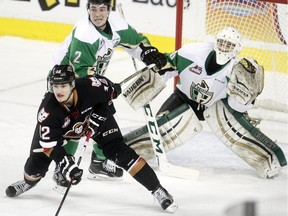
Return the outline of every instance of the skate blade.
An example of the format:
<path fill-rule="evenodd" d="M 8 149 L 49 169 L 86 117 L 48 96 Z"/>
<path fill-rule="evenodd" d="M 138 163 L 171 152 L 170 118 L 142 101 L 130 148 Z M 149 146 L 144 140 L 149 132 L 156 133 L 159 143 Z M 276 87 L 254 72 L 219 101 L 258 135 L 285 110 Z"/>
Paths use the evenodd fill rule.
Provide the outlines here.
<path fill-rule="evenodd" d="M 106 175 L 98 174 L 94 174 L 90 173 L 87 175 L 87 179 L 99 181 L 121 181 L 123 180 L 123 176 L 121 177 L 110 177 Z"/>
<path fill-rule="evenodd" d="M 54 185 L 53 190 L 54 190 L 59 193 L 64 194 L 66 192 L 67 188 L 67 187 L 60 186 L 58 185 Z"/>
<path fill-rule="evenodd" d="M 170 213 L 173 213 L 177 211 L 178 209 L 178 205 L 174 202 L 164 210 Z"/>

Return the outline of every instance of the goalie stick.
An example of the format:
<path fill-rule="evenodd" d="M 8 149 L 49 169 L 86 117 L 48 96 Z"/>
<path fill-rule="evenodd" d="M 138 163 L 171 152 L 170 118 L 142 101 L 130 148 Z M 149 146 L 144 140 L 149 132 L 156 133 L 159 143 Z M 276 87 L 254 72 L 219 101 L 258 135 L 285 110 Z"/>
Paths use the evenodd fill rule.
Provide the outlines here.
<path fill-rule="evenodd" d="M 82 158 L 84 154 L 92 132 L 93 131 L 89 130 L 86 136 L 85 143 L 84 141 L 82 152 L 78 159 L 77 164 L 79 166 L 81 162 Z M 73 179 L 71 179 L 67 188 L 63 197 L 59 206 L 55 215 L 56 216 L 58 216 L 61 209 L 67 196 L 70 189 L 71 188 Z"/>
<path fill-rule="evenodd" d="M 142 73 L 147 71 L 148 70 L 149 70 L 156 66 L 155 64 L 151 64 L 137 71 L 128 77 L 122 81 L 120 83 L 121 86 L 129 81 L 133 78 Z M 135 63 L 135 60 L 134 61 Z"/>
<path fill-rule="evenodd" d="M 199 175 L 199 171 L 188 168 L 171 165 L 168 161 L 165 153 L 164 148 L 156 119 L 151 108 L 150 103 L 149 101 L 144 107 L 144 113 L 146 118 L 146 122 L 152 145 L 155 155 L 158 167 L 161 172 L 168 176 L 172 176 L 173 177 L 194 180 L 198 179 Z M 125 19 L 123 10 L 122 9 L 122 5 L 121 3 L 117 4 L 117 5 L 119 12 L 124 19 Z M 134 57 L 131 57 L 132 59 L 135 70 L 137 71 L 137 66 L 136 61 Z"/>

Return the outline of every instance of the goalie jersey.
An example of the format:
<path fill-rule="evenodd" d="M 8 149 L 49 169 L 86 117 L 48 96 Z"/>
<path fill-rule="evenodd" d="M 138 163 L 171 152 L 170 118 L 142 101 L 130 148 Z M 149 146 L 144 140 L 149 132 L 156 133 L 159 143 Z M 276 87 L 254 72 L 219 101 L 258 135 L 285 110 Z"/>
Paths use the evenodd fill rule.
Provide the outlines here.
<path fill-rule="evenodd" d="M 211 74 L 207 73 L 208 63 L 212 57 L 214 44 L 212 43 L 196 43 L 194 44 L 189 44 L 170 54 L 166 54 L 169 62 L 172 68 L 177 68 L 177 70 L 165 72 L 162 76 L 165 80 L 167 80 L 172 77 L 179 76 L 179 80 L 176 87 L 191 100 L 206 107 L 210 107 L 220 100 L 227 97 L 227 87 L 233 66 L 237 59 L 231 59 L 229 62 L 222 66 L 215 72 Z M 252 108 L 253 104 L 249 103 L 244 105 L 240 103 L 232 97 L 228 97 L 228 103 L 233 109 L 240 112 L 244 112 Z"/>

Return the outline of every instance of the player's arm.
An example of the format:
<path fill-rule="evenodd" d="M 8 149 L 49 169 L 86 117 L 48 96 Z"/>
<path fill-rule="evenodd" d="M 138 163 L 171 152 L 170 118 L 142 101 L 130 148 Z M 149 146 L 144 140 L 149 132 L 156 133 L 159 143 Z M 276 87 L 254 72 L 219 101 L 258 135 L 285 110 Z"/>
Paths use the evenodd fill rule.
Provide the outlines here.
<path fill-rule="evenodd" d="M 154 63 L 159 69 L 166 65 L 167 60 L 164 54 L 160 52 L 159 51 L 156 47 L 152 46 L 149 40 L 146 36 L 142 34 L 137 32 L 134 28 L 129 25 L 128 24 L 128 29 L 122 30 L 118 32 L 120 36 L 121 40 L 119 45 L 125 50 L 133 57 L 143 62 L 147 65 Z"/>
<path fill-rule="evenodd" d="M 69 54 L 70 56 L 69 47 L 70 46 L 72 39 L 72 32 L 71 32 L 60 45 L 56 50 L 53 55 L 52 58 L 50 65 L 51 70 L 55 65 L 65 64 L 69 64 Z"/>
<path fill-rule="evenodd" d="M 43 149 L 43 152 L 46 156 L 51 158 L 56 163 L 59 168 L 61 173 L 69 180 L 71 179 L 73 182 L 73 184 L 77 184 L 81 181 L 82 173 L 83 175 L 83 170 L 79 168 L 75 162 L 74 157 L 66 152 L 63 145 L 64 141 L 62 129 L 54 115 L 47 112 L 43 109 L 39 110 L 38 117 L 38 122 L 37 126 L 39 131 L 39 143 Z"/>
<path fill-rule="evenodd" d="M 180 49 L 171 53 L 165 53 L 166 58 L 167 60 L 167 64 L 159 71 L 158 72 L 165 81 L 166 79 L 166 81 L 172 77 L 178 76 L 180 73 L 192 63 L 194 62 L 189 59 L 185 58 L 181 53 L 182 50 L 186 48 L 184 47 Z"/>

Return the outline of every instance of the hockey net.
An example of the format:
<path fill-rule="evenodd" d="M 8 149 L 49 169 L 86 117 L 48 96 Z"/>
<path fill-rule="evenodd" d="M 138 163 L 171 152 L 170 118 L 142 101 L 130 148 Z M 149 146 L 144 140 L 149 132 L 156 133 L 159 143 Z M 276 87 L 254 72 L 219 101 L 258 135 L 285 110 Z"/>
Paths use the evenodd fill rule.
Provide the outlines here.
<path fill-rule="evenodd" d="M 216 34 L 225 27 L 231 26 L 237 29 L 241 32 L 243 40 L 243 49 L 238 57 L 254 57 L 265 69 L 265 79 L 264 90 L 258 98 L 256 104 L 256 112 L 252 113 L 255 118 L 268 119 L 279 121 L 287 121 L 288 111 L 288 53 L 287 43 L 288 37 L 287 19 L 288 17 L 287 0 L 281 0 L 267 1 L 245 0 L 177 0 L 176 37 L 176 49 L 180 48 L 183 44 L 205 41 L 213 41 Z"/>

